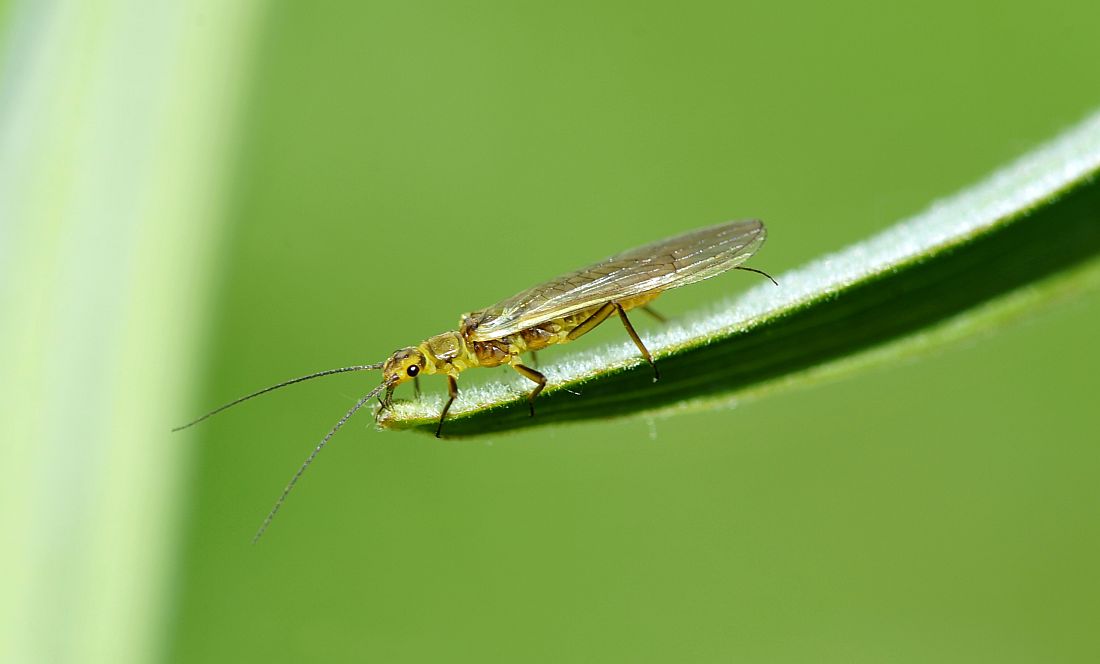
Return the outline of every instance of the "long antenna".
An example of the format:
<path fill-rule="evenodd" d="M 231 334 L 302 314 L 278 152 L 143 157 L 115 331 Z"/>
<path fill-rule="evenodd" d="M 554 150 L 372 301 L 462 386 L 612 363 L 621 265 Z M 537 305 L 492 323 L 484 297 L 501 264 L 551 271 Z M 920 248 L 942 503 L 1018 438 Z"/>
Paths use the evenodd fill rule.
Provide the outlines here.
<path fill-rule="evenodd" d="M 381 369 L 384 363 L 379 363 L 368 365 L 359 365 L 327 370 L 288 380 L 252 393 L 225 404 L 186 424 L 173 428 L 173 433 L 190 427 L 210 417 L 231 407 L 253 398 L 277 389 L 308 380 L 329 375 L 347 372 Z"/>
<path fill-rule="evenodd" d="M 329 441 L 336 433 L 352 416 L 357 411 L 389 384 L 383 382 L 360 400 L 342 417 L 314 449 L 291 479 L 277 500 L 252 540 L 253 545 L 258 541 L 274 518 L 298 480 Z"/>

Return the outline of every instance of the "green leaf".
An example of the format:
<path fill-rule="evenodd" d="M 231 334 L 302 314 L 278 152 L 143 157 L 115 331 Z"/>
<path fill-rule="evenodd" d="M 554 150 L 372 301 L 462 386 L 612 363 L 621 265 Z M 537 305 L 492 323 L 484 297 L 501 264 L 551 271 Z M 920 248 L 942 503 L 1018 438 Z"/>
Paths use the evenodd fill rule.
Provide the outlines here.
<path fill-rule="evenodd" d="M 149 662 L 159 658 L 173 610 L 167 601 L 178 584 L 177 537 L 190 451 L 186 441 L 165 439 L 165 424 L 175 418 L 201 368 L 201 338 L 207 326 L 215 260 L 224 235 L 222 210 L 236 146 L 235 134 L 262 6 L 256 1 L 163 3 L 138 0 L 44 3 L 33 0 L 10 7 L 10 22 L 0 30 L 0 138 L 0 347 L 16 350 L 0 359 L 6 391 L 0 400 L 5 478 L 0 494 L 0 525 L 6 544 L 0 554 L 0 662 Z"/>
<path fill-rule="evenodd" d="M 1100 114 L 965 191 L 935 203 L 924 212 L 844 250 L 777 277 L 779 288 L 765 282 L 738 298 L 668 324 L 665 329 L 642 338 L 660 365 L 661 381 L 653 383 L 652 372 L 629 341 L 573 356 L 541 369 L 550 383 L 537 402 L 537 417 L 530 418 L 526 398 L 531 383 L 519 379 L 462 390 L 444 425 L 444 436 L 459 437 L 570 421 L 640 414 L 663 414 L 729 405 L 742 398 L 836 376 L 931 349 L 1100 284 L 1100 202 Z M 442 402 L 438 398 L 398 403 L 378 421 L 382 427 L 434 432 Z"/>

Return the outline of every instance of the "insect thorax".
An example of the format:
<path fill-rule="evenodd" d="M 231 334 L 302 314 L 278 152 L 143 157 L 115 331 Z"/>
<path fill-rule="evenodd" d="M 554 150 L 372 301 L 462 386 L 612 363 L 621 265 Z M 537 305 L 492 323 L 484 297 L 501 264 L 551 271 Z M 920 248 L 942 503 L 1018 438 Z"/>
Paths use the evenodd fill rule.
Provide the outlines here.
<path fill-rule="evenodd" d="M 451 374 L 475 367 L 492 367 L 507 363 L 514 351 L 506 341 L 492 341 L 484 342 L 468 341 L 459 331 L 449 331 L 432 337 L 420 344 L 419 350 L 424 354 L 429 372 Z"/>

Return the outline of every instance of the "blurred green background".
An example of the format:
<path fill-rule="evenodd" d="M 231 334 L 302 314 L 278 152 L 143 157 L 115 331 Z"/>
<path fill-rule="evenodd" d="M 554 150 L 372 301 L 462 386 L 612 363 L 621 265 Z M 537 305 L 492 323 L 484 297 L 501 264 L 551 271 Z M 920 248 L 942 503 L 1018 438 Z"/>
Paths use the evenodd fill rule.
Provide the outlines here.
<path fill-rule="evenodd" d="M 245 391 L 314 370 L 380 360 L 393 350 L 454 326 L 460 314 L 618 250 L 726 219 L 758 216 L 769 224 L 769 241 L 752 264 L 775 274 L 859 240 L 967 185 L 1100 107 L 1097 2 L 1047 4 L 929 2 L 899 8 L 868 1 L 795 6 L 772 3 L 261 3 L 248 24 L 255 35 L 235 90 L 243 104 L 227 141 L 224 202 L 207 244 L 213 258 L 183 267 L 172 279 L 207 284 L 191 353 L 178 358 L 200 378 L 145 445 L 183 450 L 168 513 L 179 533 L 164 553 L 169 580 L 153 599 L 159 626 L 152 653 L 166 661 L 605 662 L 757 662 L 1096 661 L 1100 656 L 1100 549 L 1096 386 L 1100 300 L 1095 295 L 918 361 L 700 416 L 588 423 L 459 442 L 375 431 L 364 413 L 347 426 L 312 466 L 259 546 L 248 540 L 291 474 L 324 432 L 378 379 L 372 374 L 334 377 L 273 394 L 179 435 L 166 428 Z M 678 316 L 757 282 L 739 272 L 662 298 L 662 312 Z M 621 331 L 606 327 L 585 343 L 620 343 Z M 188 21 L 218 23 L 217 5 Z M 572 351 L 564 347 L 541 356 L 548 363 Z"/>

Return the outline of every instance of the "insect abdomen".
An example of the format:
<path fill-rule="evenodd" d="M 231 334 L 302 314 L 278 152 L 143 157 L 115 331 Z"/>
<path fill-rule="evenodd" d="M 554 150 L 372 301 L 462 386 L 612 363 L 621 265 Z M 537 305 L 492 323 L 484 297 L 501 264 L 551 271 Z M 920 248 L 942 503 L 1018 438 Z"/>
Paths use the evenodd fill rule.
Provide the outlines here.
<path fill-rule="evenodd" d="M 501 340 L 479 341 L 468 342 L 468 345 L 477 362 L 478 366 L 485 367 L 492 367 L 501 365 L 507 363 L 513 354 L 507 339 L 499 339 Z"/>
<path fill-rule="evenodd" d="M 586 321 L 602 307 L 594 307 L 582 310 L 535 325 L 499 339 L 480 341 L 470 340 L 468 335 L 473 332 L 470 316 L 465 317 L 460 333 L 464 335 L 469 351 L 480 367 L 492 367 L 507 363 L 512 357 L 527 352 L 543 350 L 549 346 L 570 341 L 569 333 Z M 640 306 L 655 298 L 660 292 L 653 292 L 619 302 L 625 310 Z"/>
<path fill-rule="evenodd" d="M 547 347 L 559 341 L 559 337 L 562 331 L 562 324 L 558 321 L 550 321 L 540 325 L 523 330 L 516 335 L 522 340 L 524 348 L 529 351 L 536 351 Z"/>

